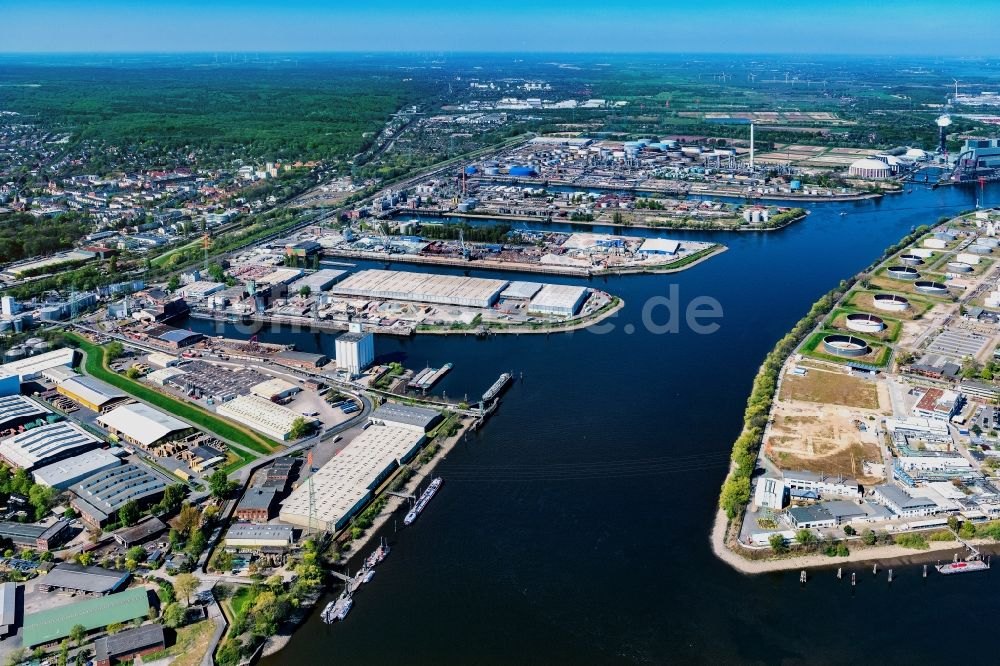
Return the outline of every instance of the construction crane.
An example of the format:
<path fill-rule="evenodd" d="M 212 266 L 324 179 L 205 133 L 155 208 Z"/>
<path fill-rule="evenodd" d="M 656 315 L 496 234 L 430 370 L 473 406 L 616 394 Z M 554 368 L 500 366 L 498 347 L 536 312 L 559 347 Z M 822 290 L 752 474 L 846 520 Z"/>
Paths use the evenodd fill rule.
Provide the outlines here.
<path fill-rule="evenodd" d="M 210 235 L 206 231 L 202 237 L 202 241 L 204 260 L 204 270 L 207 275 L 208 272 L 208 268 L 209 250 L 212 245 Z"/>
<path fill-rule="evenodd" d="M 462 258 L 467 261 L 470 259 L 470 254 L 468 249 L 464 241 L 464 232 L 460 227 L 459 232 L 459 240 L 462 254 Z"/>

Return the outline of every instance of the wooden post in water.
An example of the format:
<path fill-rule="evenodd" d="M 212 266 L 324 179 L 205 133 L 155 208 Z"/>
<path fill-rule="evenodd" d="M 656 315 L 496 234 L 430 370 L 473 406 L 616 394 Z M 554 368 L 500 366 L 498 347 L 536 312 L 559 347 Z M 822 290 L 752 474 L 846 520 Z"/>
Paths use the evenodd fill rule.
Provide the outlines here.
<path fill-rule="evenodd" d="M 893 570 L 890 568 L 888 571 L 888 582 L 891 583 L 893 579 Z"/>
<path fill-rule="evenodd" d="M 873 574 L 876 575 L 877 575 L 878 571 L 878 566 L 876 562 L 873 566 Z"/>
<path fill-rule="evenodd" d="M 923 578 L 927 578 L 928 572 L 928 567 L 925 563 L 925 565 L 923 565 Z"/>
<path fill-rule="evenodd" d="M 804 585 L 807 581 L 807 573 L 805 570 L 801 570 L 800 575 L 800 583 Z"/>
<path fill-rule="evenodd" d="M 838 567 L 837 574 L 837 576 L 838 580 L 842 579 L 842 567 Z"/>
<path fill-rule="evenodd" d="M 856 586 L 856 573 L 852 573 L 851 576 L 851 583 L 852 587 Z"/>

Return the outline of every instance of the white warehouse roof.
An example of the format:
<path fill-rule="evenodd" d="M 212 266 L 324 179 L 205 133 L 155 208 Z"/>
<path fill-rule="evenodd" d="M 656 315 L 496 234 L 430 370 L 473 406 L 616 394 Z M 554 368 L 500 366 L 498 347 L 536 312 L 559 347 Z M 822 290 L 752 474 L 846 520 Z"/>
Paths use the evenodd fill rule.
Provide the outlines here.
<path fill-rule="evenodd" d="M 528 312 L 533 312 L 564 315 L 572 315 L 586 298 L 588 291 L 586 287 L 571 285 L 546 284 L 531 300 L 528 307 Z"/>
<path fill-rule="evenodd" d="M 672 255 L 677 253 L 680 248 L 680 241 L 660 238 L 647 238 L 642 243 L 638 251 L 642 253 L 646 253 L 667 254 Z"/>
<path fill-rule="evenodd" d="M 190 429 L 190 425 L 174 417 L 143 403 L 132 403 L 118 407 L 100 416 L 97 420 L 101 425 L 115 430 L 129 438 L 142 444 L 148 446 L 175 432 Z"/>
<path fill-rule="evenodd" d="M 314 500 L 314 509 L 310 520 L 310 484 L 302 484 L 283 501 L 279 517 L 282 521 L 305 527 L 313 526 L 331 531 L 341 529 L 354 514 L 370 499 L 372 490 L 399 464 L 407 462 L 414 454 L 424 439 L 424 434 L 412 429 L 386 426 L 373 426 L 364 431 L 312 476 L 312 493 Z"/>
<path fill-rule="evenodd" d="M 35 356 L 4 364 L 0 368 L 12 374 L 18 374 L 22 381 L 34 379 L 44 370 L 58 366 L 72 366 L 75 359 L 75 350 L 71 348 L 62 348 Z"/>
<path fill-rule="evenodd" d="M 263 433 L 283 440 L 287 438 L 294 422 L 298 418 L 302 418 L 301 414 L 255 395 L 240 395 L 232 400 L 219 405 L 217 409 L 218 414 L 248 426 Z"/>
<path fill-rule="evenodd" d="M 64 489 L 92 475 L 120 465 L 121 459 L 104 449 L 94 449 L 79 455 L 36 469 L 33 473 L 35 482 L 44 485 L 59 489 Z"/>
<path fill-rule="evenodd" d="M 28 430 L 3 440 L 0 444 L 0 455 L 12 465 L 29 469 L 40 466 L 96 446 L 101 443 L 99 439 L 85 431 L 79 426 L 73 423 L 62 421 Z"/>
<path fill-rule="evenodd" d="M 356 272 L 331 289 L 331 294 L 411 301 L 449 305 L 461 305 L 481 307 L 488 307 L 494 303 L 502 290 L 508 285 L 508 281 L 459 276 L 373 269 Z"/>
<path fill-rule="evenodd" d="M 150 366 L 155 366 L 161 368 L 165 368 L 173 364 L 178 362 L 178 358 L 176 356 L 160 352 L 153 352 L 147 356 L 147 361 Z"/>
<path fill-rule="evenodd" d="M 270 400 L 272 396 L 287 395 L 300 391 L 300 387 L 280 378 L 274 377 L 251 387 L 250 392 L 254 395 Z"/>

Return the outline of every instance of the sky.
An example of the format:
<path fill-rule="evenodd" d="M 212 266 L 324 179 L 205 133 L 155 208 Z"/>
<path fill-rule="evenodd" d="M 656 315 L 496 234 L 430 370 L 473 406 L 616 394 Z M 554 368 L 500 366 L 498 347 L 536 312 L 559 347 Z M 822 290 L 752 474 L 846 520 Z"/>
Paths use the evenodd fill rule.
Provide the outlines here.
<path fill-rule="evenodd" d="M 1000 56 L 1000 0 L 795 0 L 544 0 L 419 0 L 262 0 L 0 0 L 0 52 L 270 52 L 387 51 L 422 52 L 655 52 L 875 54 L 894 55 Z"/>

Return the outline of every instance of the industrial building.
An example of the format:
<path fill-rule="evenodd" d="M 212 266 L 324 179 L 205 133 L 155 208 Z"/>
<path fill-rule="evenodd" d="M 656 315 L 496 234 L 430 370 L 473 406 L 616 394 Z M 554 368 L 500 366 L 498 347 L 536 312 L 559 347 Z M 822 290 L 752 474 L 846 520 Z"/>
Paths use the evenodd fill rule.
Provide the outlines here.
<path fill-rule="evenodd" d="M 72 367 L 75 361 L 76 351 L 71 348 L 62 348 L 34 356 L 6 363 L 0 366 L 7 373 L 19 375 L 21 382 L 37 379 L 44 370 L 59 366 Z"/>
<path fill-rule="evenodd" d="M 146 375 L 144 379 L 149 382 L 159 386 L 163 386 L 173 378 L 178 377 L 185 374 L 185 371 L 175 367 L 164 368 L 158 369 Z"/>
<path fill-rule="evenodd" d="M 79 375 L 62 381 L 57 387 L 57 391 L 79 404 L 95 412 L 104 412 L 129 399 L 128 395 L 107 383 L 88 376 Z"/>
<path fill-rule="evenodd" d="M 13 522 L 0 522 L 0 539 L 9 540 L 16 546 L 36 550 L 40 552 L 51 550 L 65 542 L 72 536 L 70 522 L 65 520 L 57 520 L 50 525 L 32 524 Z"/>
<path fill-rule="evenodd" d="M 165 533 L 168 529 L 168 525 L 159 518 L 155 516 L 149 516 L 130 527 L 126 527 L 115 530 L 112 534 L 115 541 L 125 548 L 129 548 L 135 545 L 141 544 L 161 534 Z"/>
<path fill-rule="evenodd" d="M 923 497 L 915 497 L 900 487 L 890 484 L 884 484 L 874 487 L 874 493 L 875 499 L 889 508 L 897 515 L 903 517 L 917 517 L 931 515 L 937 512 L 937 504 L 931 500 Z"/>
<path fill-rule="evenodd" d="M 0 637 L 6 637 L 12 634 L 16 629 L 17 605 L 17 584 L 14 582 L 5 582 L 0 585 Z"/>
<path fill-rule="evenodd" d="M 173 349 L 181 349 L 197 343 L 204 339 L 204 335 L 187 330 L 181 329 L 170 329 L 156 336 L 157 341 Z"/>
<path fill-rule="evenodd" d="M 589 290 L 585 287 L 569 285 L 546 284 L 531 300 L 528 307 L 529 313 L 548 314 L 563 316 L 573 316 L 588 297 Z"/>
<path fill-rule="evenodd" d="M 889 178 L 892 173 L 890 166 L 884 162 L 873 158 L 864 158 L 856 161 L 851 164 L 848 169 L 848 175 L 851 177 L 877 179 Z"/>
<path fill-rule="evenodd" d="M 250 487 L 240 500 L 235 511 L 235 516 L 241 520 L 257 523 L 265 523 L 272 517 L 277 501 L 278 489 L 273 487 Z"/>
<path fill-rule="evenodd" d="M 226 284 L 221 282 L 205 281 L 198 280 L 180 288 L 181 289 L 177 292 L 187 300 L 203 300 L 213 294 L 226 288 Z"/>
<path fill-rule="evenodd" d="M 680 249 L 680 241 L 658 238 L 648 238 L 643 241 L 638 251 L 639 254 L 649 255 L 670 256 L 676 255 Z"/>
<path fill-rule="evenodd" d="M 14 396 L 20 394 L 20 376 L 16 373 L 7 371 L 0 368 L 0 396 Z"/>
<path fill-rule="evenodd" d="M 255 395 L 242 395 L 218 406 L 217 413 L 221 416 L 228 418 L 283 441 L 288 439 L 294 423 L 296 419 L 303 418 L 301 414 Z"/>
<path fill-rule="evenodd" d="M 373 426 L 364 431 L 313 475 L 311 484 L 302 484 L 282 502 L 279 519 L 284 522 L 307 528 L 331 531 L 337 531 L 348 525 L 351 518 L 369 502 L 378 486 L 400 465 L 411 460 L 425 440 L 425 435 L 412 429 L 389 426 Z"/>
<path fill-rule="evenodd" d="M 121 465 L 121 459 L 104 449 L 97 448 L 75 456 L 35 469 L 32 474 L 36 483 L 60 490 L 64 490 L 90 476 Z"/>
<path fill-rule="evenodd" d="M 270 524 L 236 523 L 228 531 L 225 538 L 226 545 L 237 548 L 244 547 L 267 547 L 288 548 L 294 543 L 292 525 Z"/>
<path fill-rule="evenodd" d="M 284 365 L 306 369 L 316 369 L 326 365 L 329 361 L 328 357 L 323 354 L 290 350 L 278 352 L 273 358 L 276 362 Z"/>
<path fill-rule="evenodd" d="M 526 281 L 512 281 L 500 294 L 500 299 L 530 300 L 543 286 L 542 283 Z"/>
<path fill-rule="evenodd" d="M 163 368 L 173 367 L 179 364 L 181 360 L 176 356 L 175 356 L 161 352 L 153 352 L 147 356 L 147 364 L 152 367 Z"/>
<path fill-rule="evenodd" d="M 110 594 L 122 588 L 129 581 L 130 573 L 106 569 L 95 566 L 86 566 L 69 563 L 59 563 L 40 580 L 37 587 L 43 592 L 56 591 L 68 591 L 98 596 Z"/>
<path fill-rule="evenodd" d="M 315 293 L 326 291 L 344 277 L 348 271 L 332 269 L 322 269 L 306 275 L 291 283 L 288 288 L 290 294 L 296 294 L 304 287 L 308 287 L 311 293 Z"/>
<path fill-rule="evenodd" d="M 294 395 L 302 390 L 298 385 L 289 382 L 280 378 L 275 377 L 255 385 L 250 388 L 250 393 L 273 402 L 283 400 Z"/>
<path fill-rule="evenodd" d="M 76 625 L 82 625 L 86 631 L 106 628 L 108 625 L 129 622 L 138 618 L 146 618 L 150 607 L 147 589 L 143 587 L 137 587 L 117 594 L 78 602 L 28 614 L 24 617 L 23 638 L 23 645 L 29 647 L 58 641 L 69 636 Z"/>
<path fill-rule="evenodd" d="M 388 300 L 398 300 L 437 304 L 486 308 L 492 306 L 509 282 L 502 280 L 375 269 L 356 272 L 331 289 L 331 294 Z"/>
<path fill-rule="evenodd" d="M 138 445 L 145 449 L 155 446 L 166 441 L 179 438 L 193 430 L 192 426 L 174 417 L 143 403 L 131 403 L 116 408 L 98 417 L 97 422 L 115 436 L 132 444 Z"/>
<path fill-rule="evenodd" d="M 427 408 L 387 402 L 375 409 L 369 417 L 373 424 L 410 429 L 422 433 L 428 432 L 441 418 L 441 413 L 436 410 Z"/>
<path fill-rule="evenodd" d="M 76 497 L 71 502 L 71 506 L 81 514 L 81 518 L 90 525 L 101 527 L 112 518 L 116 519 L 118 510 L 127 502 L 134 501 L 143 506 L 158 502 L 170 481 L 147 467 L 134 464 L 126 464 L 121 466 L 95 474 L 69 488 Z"/>
<path fill-rule="evenodd" d="M 62 421 L 27 430 L 0 441 L 0 457 L 10 465 L 30 471 L 79 454 L 104 444 L 100 440 L 73 423 Z"/>
<path fill-rule="evenodd" d="M 165 639 L 162 625 L 153 623 L 144 625 L 123 631 L 100 638 L 94 642 L 94 666 L 109 666 L 113 663 L 127 662 L 135 661 L 136 657 L 160 651 L 165 648 Z"/>
<path fill-rule="evenodd" d="M 0 396 L 0 430 L 6 430 L 12 428 L 47 417 L 52 412 L 30 398 L 20 395 Z"/>
<path fill-rule="evenodd" d="M 339 336 L 335 341 L 335 350 L 337 367 L 346 371 L 353 376 L 358 375 L 374 362 L 374 336 L 370 333 L 363 333 L 358 326 L 358 330 L 351 330 Z"/>

